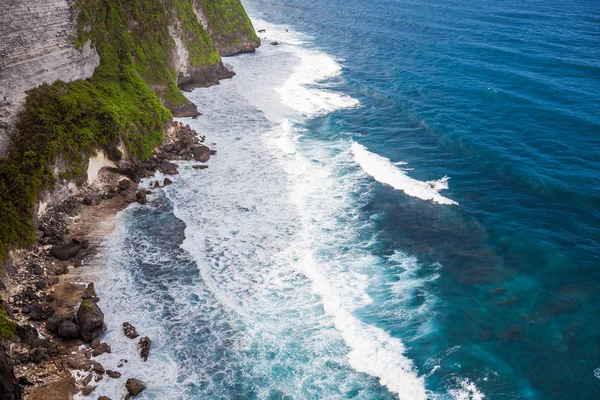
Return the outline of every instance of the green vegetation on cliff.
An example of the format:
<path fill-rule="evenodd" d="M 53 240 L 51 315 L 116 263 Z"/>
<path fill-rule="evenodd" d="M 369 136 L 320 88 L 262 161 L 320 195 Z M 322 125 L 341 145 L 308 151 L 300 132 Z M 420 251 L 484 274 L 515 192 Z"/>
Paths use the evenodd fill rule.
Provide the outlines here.
<path fill-rule="evenodd" d="M 138 159 L 146 159 L 162 140 L 164 125 L 173 117 L 165 106 L 176 106 L 187 101 L 177 86 L 177 76 L 173 66 L 172 56 L 175 44 L 169 32 L 169 25 L 177 24 L 189 51 L 190 63 L 194 65 L 213 65 L 220 62 L 220 58 L 208 34 L 197 20 L 191 0 L 79 0 L 74 7 L 73 14 L 77 18 L 78 36 L 72 40 L 78 47 L 90 39 L 102 59 L 91 78 L 67 83 L 60 81 L 43 85 L 28 91 L 25 107 L 20 117 L 17 132 L 11 143 L 8 156 L 0 161 L 0 259 L 4 258 L 9 246 L 33 244 L 35 240 L 33 219 L 35 204 L 41 192 L 52 188 L 56 182 L 55 166 L 60 169 L 59 179 L 85 180 L 87 159 L 102 147 L 112 159 L 119 158 L 121 154 L 117 147 L 121 141 L 129 154 Z"/>
<path fill-rule="evenodd" d="M 202 9 L 208 20 L 209 29 L 213 35 L 213 40 L 224 48 L 237 45 L 241 37 L 248 41 L 253 41 L 258 43 L 259 39 L 254 29 L 251 21 L 246 13 L 240 0 L 222 0 L 218 1 L 210 0 L 194 0 L 198 6 Z"/>
<path fill-rule="evenodd" d="M 12 340 L 15 335 L 17 325 L 18 324 L 10 320 L 9 320 L 4 306 L 2 297 L 0 297 L 0 340 Z"/>

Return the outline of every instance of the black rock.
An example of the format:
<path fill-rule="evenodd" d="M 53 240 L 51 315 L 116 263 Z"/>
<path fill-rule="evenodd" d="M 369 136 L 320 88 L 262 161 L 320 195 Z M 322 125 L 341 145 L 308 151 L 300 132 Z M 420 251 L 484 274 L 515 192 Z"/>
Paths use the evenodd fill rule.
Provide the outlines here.
<path fill-rule="evenodd" d="M 202 145 L 198 145 L 200 146 L 197 146 L 192 149 L 192 153 L 195 159 L 200 162 L 205 162 L 209 160 L 211 154 L 211 150 L 206 146 Z"/>
<path fill-rule="evenodd" d="M 275 41 L 269 43 L 274 46 L 280 45 L 279 44 L 279 42 Z"/>
<path fill-rule="evenodd" d="M 58 333 L 61 338 L 69 339 L 73 339 L 78 337 L 80 333 L 80 329 L 79 326 L 74 323 L 70 321 L 66 320 L 67 321 L 62 321 L 58 328 Z"/>
<path fill-rule="evenodd" d="M 91 205 L 93 204 L 93 200 L 90 197 L 86 196 L 85 196 L 82 202 L 83 202 L 83 204 L 87 205 Z"/>
<path fill-rule="evenodd" d="M 68 260 L 73 258 L 77 255 L 81 248 L 82 247 L 72 241 L 54 246 L 50 249 L 50 254 L 55 257 L 61 260 Z"/>
<path fill-rule="evenodd" d="M 166 186 L 172 184 L 172 182 L 169 178 L 165 178 L 163 184 L 163 186 Z"/>
<path fill-rule="evenodd" d="M 42 362 L 43 361 L 47 361 L 50 359 L 47 353 L 47 349 L 39 347 L 34 349 L 30 351 L 29 356 L 29 360 L 34 363 L 38 364 Z"/>
<path fill-rule="evenodd" d="M 22 343 L 30 344 L 39 337 L 38 333 L 36 328 L 31 325 L 28 324 L 24 325 L 18 325 L 16 328 L 16 333 Z"/>
<path fill-rule="evenodd" d="M 51 332 L 57 332 L 59 328 L 59 327 L 63 321 L 63 319 L 57 316 L 52 316 L 46 321 L 45 325 L 47 330 Z"/>
<path fill-rule="evenodd" d="M 18 382 L 14 374 L 13 368 L 2 348 L 0 348 L 0 393 L 2 400 L 21 400 L 21 390 L 19 386 Z"/>
<path fill-rule="evenodd" d="M 92 341 L 103 333 L 106 329 L 104 322 L 104 315 L 97 303 L 89 300 L 83 300 L 77 312 L 77 324 L 80 329 L 80 335 L 83 340 L 88 341 Z"/>
<path fill-rule="evenodd" d="M 36 283 L 36 287 L 40 290 L 44 290 L 47 286 L 47 282 L 46 281 L 42 279 Z"/>
<path fill-rule="evenodd" d="M 200 164 L 198 165 L 193 165 L 192 168 L 195 169 L 204 169 L 208 168 L 208 165 Z"/>
<path fill-rule="evenodd" d="M 30 319 L 34 321 L 38 321 L 42 319 L 43 318 L 44 310 L 42 305 L 38 304 L 32 304 L 30 310 Z"/>

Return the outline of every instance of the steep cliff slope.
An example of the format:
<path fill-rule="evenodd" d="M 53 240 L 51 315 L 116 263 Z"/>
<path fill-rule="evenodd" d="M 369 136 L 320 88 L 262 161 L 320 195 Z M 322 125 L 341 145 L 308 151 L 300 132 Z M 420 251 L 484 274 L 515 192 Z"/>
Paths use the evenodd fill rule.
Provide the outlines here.
<path fill-rule="evenodd" d="M 208 0 L 194 0 L 195 9 L 199 19 L 210 34 L 220 55 L 223 56 L 228 56 L 242 52 L 251 52 L 260 46 L 260 41 L 252 25 L 239 0 L 222 0 L 218 1 Z"/>
<path fill-rule="evenodd" d="M 146 159 L 162 140 L 163 130 L 173 113 L 181 115 L 193 115 L 196 109 L 179 91 L 215 84 L 233 74 L 224 67 L 211 37 L 197 17 L 203 16 L 194 0 L 80 0 L 73 4 L 65 0 L 49 0 L 46 8 L 27 5 L 23 0 L 10 0 L 16 8 L 1 13 L 2 31 L 10 39 L 1 45 L 0 87 L 7 97 L 0 111 L 4 130 L 0 132 L 0 139 L 6 141 L 6 132 L 13 132 L 7 156 L 0 160 L 0 260 L 10 246 L 32 243 L 34 239 L 33 211 L 41 193 L 50 191 L 58 181 L 84 182 L 89 157 L 101 148 L 113 160 L 121 159 L 123 150 L 133 159 Z M 253 28 L 239 0 L 214 0 L 206 13 L 212 27 L 220 26 L 220 16 L 214 10 L 223 10 L 223 27 L 212 32 L 227 32 L 217 36 L 220 48 L 228 48 L 227 54 L 250 49 L 240 47 L 239 37 L 250 38 Z M 22 23 L 31 28 L 19 32 Z M 23 105 L 24 91 L 28 89 L 27 96 Z"/>
<path fill-rule="evenodd" d="M 32 2 L 23 0 L 4 0 L 0 15 L 0 157 L 6 154 L 9 142 L 8 137 L 13 134 L 16 123 L 17 112 L 24 103 L 25 91 L 46 82 L 51 83 L 56 80 L 71 81 L 90 77 L 100 62 L 100 58 L 89 42 L 84 42 L 78 49 L 71 43 L 76 34 L 76 26 L 71 14 L 71 2 L 67 0 L 53 0 Z"/>

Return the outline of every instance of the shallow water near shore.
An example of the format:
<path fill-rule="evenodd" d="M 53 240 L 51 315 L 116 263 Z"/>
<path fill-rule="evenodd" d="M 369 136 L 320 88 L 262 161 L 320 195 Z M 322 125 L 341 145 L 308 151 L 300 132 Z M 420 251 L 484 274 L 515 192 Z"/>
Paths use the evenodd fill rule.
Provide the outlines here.
<path fill-rule="evenodd" d="M 114 351 L 98 358 L 107 369 L 115 369 L 121 358 L 127 358 L 121 380 L 103 379 L 94 393 L 118 399 L 129 376 L 149 383 L 141 399 L 533 399 L 594 398 L 600 394 L 598 327 L 599 201 L 597 155 L 600 120 L 589 104 L 599 98 L 597 59 L 589 59 L 595 26 L 585 20 L 590 5 L 583 1 L 561 15 L 580 22 L 579 36 L 569 43 L 569 25 L 554 33 L 545 30 L 548 41 L 519 41 L 556 24 L 557 9 L 550 3 L 534 3 L 526 13 L 510 2 L 501 7 L 483 2 L 477 11 L 465 3 L 436 2 L 427 6 L 391 0 L 366 7 L 362 2 L 256 1 L 246 3 L 257 29 L 266 29 L 264 45 L 255 53 L 224 59 L 237 77 L 189 94 L 203 116 L 180 120 L 207 137 L 206 144 L 218 151 L 205 171 L 183 162 L 173 184 L 152 194 L 148 206 L 133 205 L 119 215 L 116 231 L 106 240 L 100 260 L 105 266 L 96 283 L 109 328 L 105 338 Z M 144 364 L 136 354 L 137 342 L 124 338 L 120 325 L 127 320 L 153 340 L 150 358 Z M 552 45 L 570 54 L 570 61 L 560 59 Z"/>

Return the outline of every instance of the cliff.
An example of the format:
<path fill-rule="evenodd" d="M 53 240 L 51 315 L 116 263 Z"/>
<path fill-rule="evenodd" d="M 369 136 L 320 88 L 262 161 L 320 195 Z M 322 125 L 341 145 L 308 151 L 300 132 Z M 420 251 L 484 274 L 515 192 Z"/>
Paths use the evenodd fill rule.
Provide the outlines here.
<path fill-rule="evenodd" d="M 146 159 L 162 140 L 164 130 L 173 116 L 192 116 L 197 114 L 196 107 L 187 100 L 181 91 L 218 84 L 219 80 L 234 76 L 222 63 L 220 56 L 254 50 L 260 43 L 239 0 L 49 0 L 32 4 L 23 0 L 8 0 L 0 17 L 0 117 L 0 165 L 0 260 L 10 247 L 30 244 L 35 241 L 34 216 L 37 202 L 60 186 L 85 183 L 88 160 L 101 149 L 113 162 L 124 157 L 134 161 Z"/>

